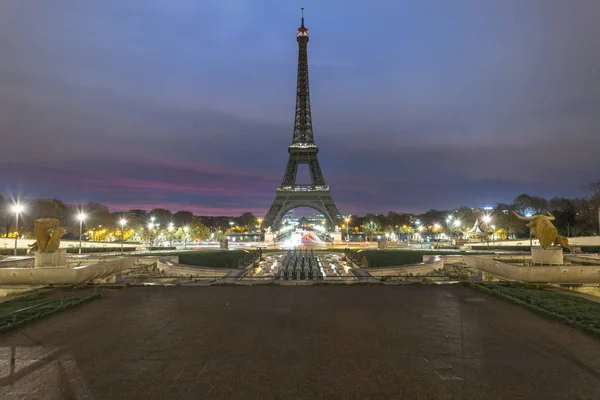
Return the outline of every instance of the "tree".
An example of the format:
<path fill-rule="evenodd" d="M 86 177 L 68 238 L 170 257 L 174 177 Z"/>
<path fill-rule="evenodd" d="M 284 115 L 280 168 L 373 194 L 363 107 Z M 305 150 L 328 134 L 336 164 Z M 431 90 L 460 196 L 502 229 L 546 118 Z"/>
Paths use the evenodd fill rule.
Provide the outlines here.
<path fill-rule="evenodd" d="M 245 212 L 247 213 L 243 213 L 240 217 L 236 218 L 236 224 L 240 226 L 245 227 L 248 229 L 253 229 L 257 224 L 257 218 L 250 212 Z"/>
<path fill-rule="evenodd" d="M 554 225 L 558 228 L 559 234 L 567 236 L 571 236 L 571 233 L 576 223 L 576 219 L 577 213 L 574 204 L 570 199 L 556 197 L 549 200 L 549 208 L 551 212 L 555 217 Z"/>
<path fill-rule="evenodd" d="M 173 215 L 173 221 L 176 226 L 182 227 L 191 224 L 194 218 L 193 213 L 188 211 L 179 211 L 174 214 Z"/>
<path fill-rule="evenodd" d="M 530 196 L 526 194 L 521 194 L 514 199 L 513 203 L 513 207 L 515 211 L 524 216 L 527 215 L 544 214 L 548 209 L 548 202 L 543 198 L 536 196 Z"/>
<path fill-rule="evenodd" d="M 150 217 L 154 217 L 155 219 L 155 224 L 159 224 L 164 227 L 173 222 L 173 215 L 170 210 L 158 208 L 151 210 L 150 215 Z"/>
<path fill-rule="evenodd" d="M 188 232 L 192 240 L 201 240 L 199 241 L 207 240 L 210 236 L 210 229 L 203 224 L 198 220 L 193 220 L 188 226 L 189 230 Z"/>
<path fill-rule="evenodd" d="M 10 223 L 10 214 L 8 208 L 9 204 L 1 194 L 0 197 L 0 237 L 8 237 L 9 233 Z"/>
<path fill-rule="evenodd" d="M 596 226 L 597 228 L 596 233 L 600 235 L 600 180 L 595 182 L 589 182 L 590 197 L 589 202 L 590 200 L 590 205 L 593 210 L 597 212 L 597 222 Z"/>

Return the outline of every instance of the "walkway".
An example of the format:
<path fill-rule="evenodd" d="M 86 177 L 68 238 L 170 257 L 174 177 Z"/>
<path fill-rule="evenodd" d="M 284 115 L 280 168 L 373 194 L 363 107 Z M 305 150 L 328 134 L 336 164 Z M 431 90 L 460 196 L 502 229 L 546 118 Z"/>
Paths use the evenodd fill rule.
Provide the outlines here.
<path fill-rule="evenodd" d="M 0 335 L 0 396 L 3 400 L 36 399 L 270 399 L 484 399 L 600 399 L 600 345 L 597 339 L 502 300 L 463 287 L 430 285 L 406 286 L 328 286 L 300 287 L 262 286 L 180 287 L 140 287 L 109 291 L 100 299 Z"/>

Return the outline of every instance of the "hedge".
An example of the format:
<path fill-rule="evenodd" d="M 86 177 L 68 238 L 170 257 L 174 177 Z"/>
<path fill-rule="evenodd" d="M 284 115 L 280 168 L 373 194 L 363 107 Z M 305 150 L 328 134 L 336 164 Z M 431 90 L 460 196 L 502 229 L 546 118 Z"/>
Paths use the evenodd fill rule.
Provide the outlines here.
<path fill-rule="evenodd" d="M 13 315 L 9 314 L 0 317 L 0 332 L 12 329 L 16 327 L 33 321 L 41 317 L 65 310 L 97 298 L 102 295 L 99 293 L 95 293 L 91 295 L 83 298 L 69 298 L 61 300 L 57 300 L 44 304 L 39 307 L 30 310 L 26 310 L 16 315 L 16 318 L 13 323 Z"/>

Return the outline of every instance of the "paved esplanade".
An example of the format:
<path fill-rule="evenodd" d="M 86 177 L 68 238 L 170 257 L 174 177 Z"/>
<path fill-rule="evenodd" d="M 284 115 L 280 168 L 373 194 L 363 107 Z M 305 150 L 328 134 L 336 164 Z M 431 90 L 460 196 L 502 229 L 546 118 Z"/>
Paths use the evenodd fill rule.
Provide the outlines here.
<path fill-rule="evenodd" d="M 336 398 L 351 399 L 600 399 L 600 341 L 577 331 L 513 305 L 466 288 L 448 285 L 392 286 L 329 286 L 301 287 L 143 287 L 109 291 L 102 298 L 0 335 L 0 399 L 299 399 Z M 14 373 L 10 373 L 11 350 L 15 356 Z"/>

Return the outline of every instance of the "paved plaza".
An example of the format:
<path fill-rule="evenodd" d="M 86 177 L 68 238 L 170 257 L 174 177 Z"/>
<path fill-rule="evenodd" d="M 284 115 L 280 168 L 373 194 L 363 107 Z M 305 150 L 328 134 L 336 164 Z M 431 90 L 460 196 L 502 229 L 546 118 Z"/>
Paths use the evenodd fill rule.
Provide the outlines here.
<path fill-rule="evenodd" d="M 0 335 L 0 398 L 4 400 L 23 399 L 401 399 L 600 399 L 600 340 L 518 307 L 467 288 L 450 285 L 352 286 L 325 285 L 306 287 L 257 286 L 169 287 L 142 287 L 103 291 L 105 297 Z"/>

